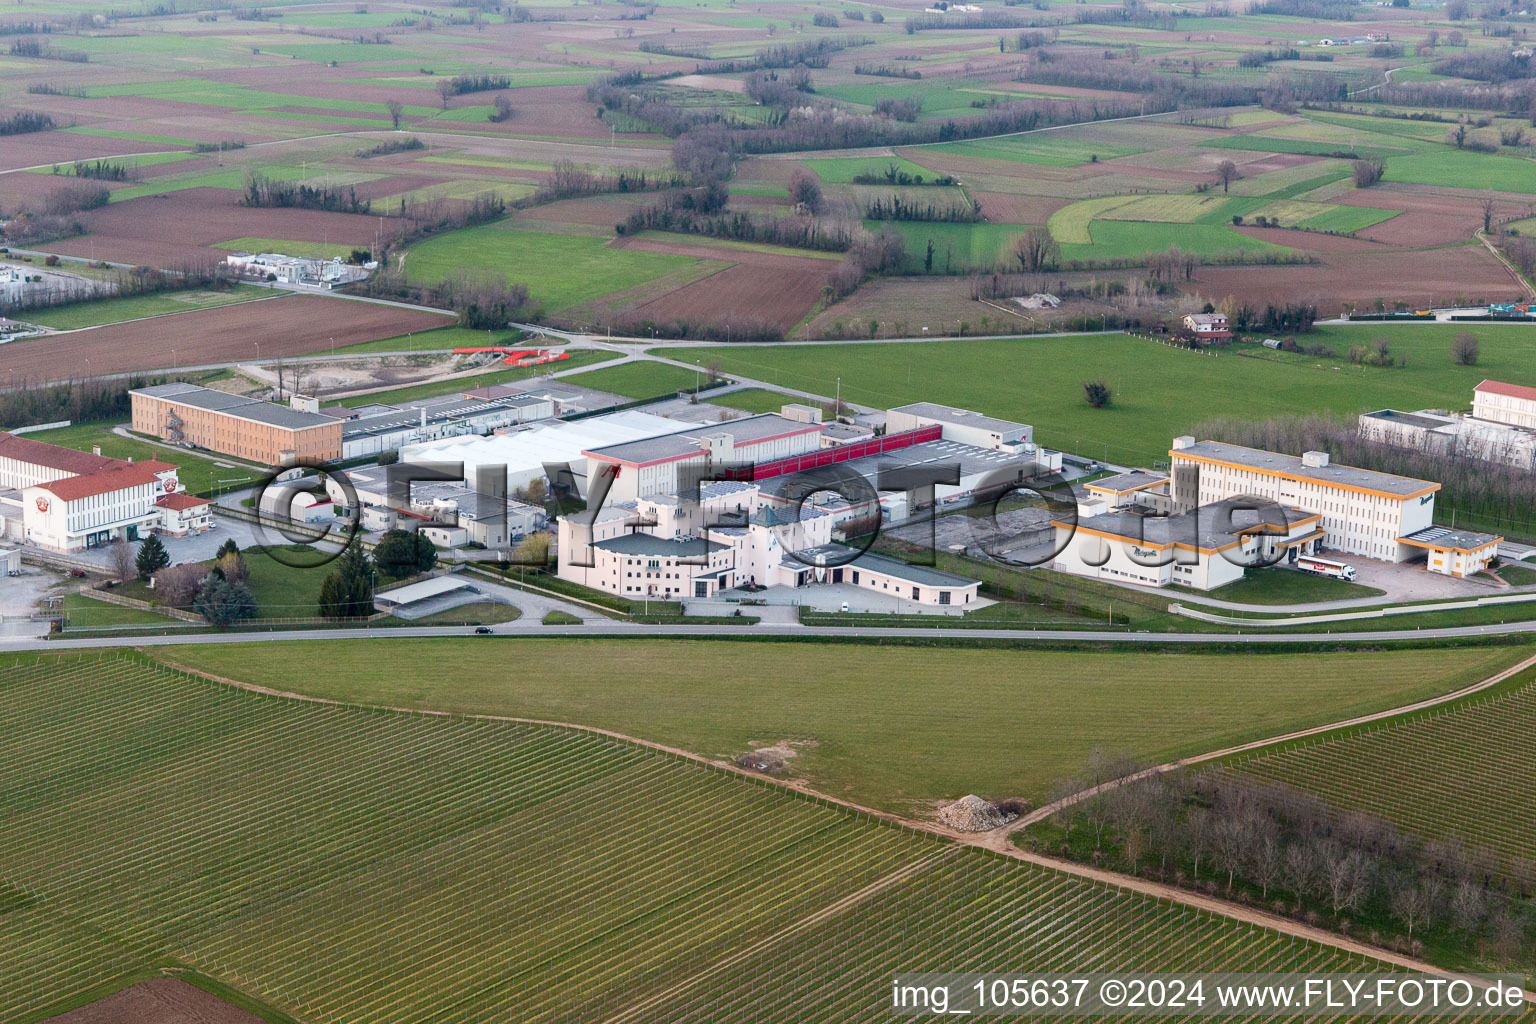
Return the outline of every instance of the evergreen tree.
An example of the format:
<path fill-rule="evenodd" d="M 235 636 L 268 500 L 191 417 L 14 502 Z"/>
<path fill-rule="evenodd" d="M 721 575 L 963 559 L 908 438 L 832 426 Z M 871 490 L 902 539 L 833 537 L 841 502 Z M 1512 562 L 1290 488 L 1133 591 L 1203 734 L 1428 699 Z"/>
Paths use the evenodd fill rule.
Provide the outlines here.
<path fill-rule="evenodd" d="M 193 604 L 193 610 L 202 615 L 212 625 L 223 626 L 255 616 L 257 611 L 255 600 L 249 589 L 242 584 L 231 583 L 219 576 L 211 576 L 202 588 Z"/>
<path fill-rule="evenodd" d="M 135 563 L 140 579 L 148 579 L 157 571 L 170 565 L 170 558 L 158 536 L 152 533 L 141 543 Z"/>
<path fill-rule="evenodd" d="M 319 613 L 322 617 L 333 618 L 365 617 L 373 613 L 373 593 L 375 570 L 372 562 L 358 545 L 347 549 L 337 561 L 335 570 L 323 581 L 319 601 Z"/>

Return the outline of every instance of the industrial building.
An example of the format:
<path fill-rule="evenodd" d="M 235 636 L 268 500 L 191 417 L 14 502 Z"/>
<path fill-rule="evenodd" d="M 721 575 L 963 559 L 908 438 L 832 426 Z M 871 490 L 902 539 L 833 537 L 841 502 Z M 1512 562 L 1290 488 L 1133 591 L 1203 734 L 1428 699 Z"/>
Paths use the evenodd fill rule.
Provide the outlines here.
<path fill-rule="evenodd" d="M 608 501 L 623 502 L 654 494 L 675 493 L 683 489 L 689 481 L 688 471 L 701 472 L 712 466 L 729 466 L 741 463 L 766 464 L 820 450 L 823 424 L 788 419 L 781 415 L 768 413 L 710 425 L 695 424 L 667 434 L 585 450 L 582 454 L 588 459 L 591 473 L 604 465 L 611 467 L 613 481 Z"/>
<path fill-rule="evenodd" d="M 332 406 L 320 410 L 320 414 L 341 423 L 340 457 L 344 460 L 364 458 L 418 444 L 449 438 L 488 434 L 494 431 L 552 417 L 555 412 L 554 403 L 548 398 L 533 394 L 515 394 L 486 398 L 449 395 L 396 404 L 371 404 L 354 407 Z"/>
<path fill-rule="evenodd" d="M 66 553 L 107 545 L 119 539 L 136 541 L 153 529 L 180 534 L 209 528 L 211 521 L 206 500 L 182 494 L 176 466 L 155 460 L 133 462 L 89 454 L 9 434 L 0 434 L 0 537 Z"/>
<path fill-rule="evenodd" d="M 1198 441 L 1187 435 L 1174 439 L 1171 455 L 1173 509 L 1178 512 L 1240 496 L 1259 496 L 1275 503 L 1320 513 L 1324 548 L 1390 562 L 1403 562 L 1415 558 L 1420 552 L 1400 542 L 1402 538 L 1433 525 L 1434 502 L 1439 483 L 1334 464 L 1325 452 L 1309 452 L 1297 457 L 1213 441 Z"/>
<path fill-rule="evenodd" d="M 1434 502 L 1440 483 L 1334 464 L 1325 452 L 1309 452 L 1297 457 L 1211 441 L 1198 441 L 1187 435 L 1174 439 L 1171 457 L 1173 507 L 1176 513 L 1238 497 L 1259 497 L 1285 507 L 1318 514 L 1320 536 L 1315 547 L 1390 562 L 1425 561 L 1428 569 L 1450 575 L 1468 575 L 1487 567 L 1503 537 L 1441 528 L 1433 523 Z"/>
<path fill-rule="evenodd" d="M 1322 516 L 1293 507 L 1270 506 L 1261 511 L 1242 499 L 1234 498 L 1166 516 L 1138 500 L 1106 509 L 1096 500 L 1075 519 L 1055 519 L 1057 555 L 1052 567 L 1075 575 L 1155 587 L 1176 584 L 1209 591 L 1242 578 L 1246 565 L 1267 565 L 1312 553 L 1323 535 L 1316 525 Z"/>
<path fill-rule="evenodd" d="M 1486 379 L 1475 387 L 1472 412 L 1473 417 L 1485 421 L 1532 430 L 1536 430 L 1536 388 L 1510 384 Z"/>
<path fill-rule="evenodd" d="M 346 472 L 351 494 L 332 478 L 325 485 L 339 515 L 350 520 L 355 514 L 365 531 L 380 532 L 408 525 L 421 529 L 438 547 L 453 548 L 472 545 L 489 549 L 501 549 L 546 526 L 545 509 L 508 496 L 479 490 L 472 475 L 468 481 L 443 479 L 411 481 L 408 494 L 398 494 L 391 500 L 391 479 L 399 481 L 404 477 L 392 467 L 369 466 Z M 350 504 L 355 494 L 357 506 Z M 394 490 L 404 490 L 396 483 Z"/>
<path fill-rule="evenodd" d="M 1020 454 L 1033 453 L 1026 446 L 1032 442 L 1033 430 L 1031 426 L 988 416 L 962 409 L 928 402 L 919 402 L 888 410 L 886 419 L 887 431 L 892 433 L 913 430 L 926 426 L 939 426 L 945 439 L 977 447 Z"/>
<path fill-rule="evenodd" d="M 697 497 L 660 495 L 559 518 L 558 525 L 558 575 L 572 582 L 629 598 L 672 600 L 715 598 L 738 587 L 809 587 L 821 584 L 848 584 L 922 606 L 963 606 L 977 601 L 979 581 L 867 553 L 854 558 L 854 550 L 831 542 L 832 516 L 810 505 L 789 509 L 765 500 L 757 483 L 717 481 L 700 485 Z"/>
<path fill-rule="evenodd" d="M 224 262 L 236 272 L 245 276 L 286 284 L 329 289 L 367 279 L 378 266 L 378 262 L 370 261 L 362 265 L 346 263 L 335 257 L 329 259 L 297 257 L 274 253 L 255 254 L 239 252 L 227 256 Z"/>
<path fill-rule="evenodd" d="M 293 405 L 285 406 L 180 382 L 130 390 L 133 430 L 170 442 L 227 454 L 269 467 L 337 460 L 342 457 L 342 425 L 337 419 L 315 412 L 302 397 L 295 397 Z"/>
<path fill-rule="evenodd" d="M 482 467 L 505 467 L 508 493 L 526 490 L 535 479 L 545 480 L 547 465 L 568 466 L 577 495 L 583 498 L 587 495 L 588 450 L 678 432 L 678 422 L 636 410 L 629 410 L 568 421 L 549 421 L 507 430 L 484 437 L 450 437 L 406 446 L 400 450 L 400 461 L 416 464 L 441 464 L 462 465 L 466 479 L 474 480 Z"/>
<path fill-rule="evenodd" d="M 1436 410 L 1423 410 L 1412 412 L 1384 409 L 1361 414 L 1358 421 L 1358 434 L 1364 440 L 1448 458 L 1467 458 L 1511 467 L 1527 472 L 1536 472 L 1536 431 L 1479 418 L 1456 415 Z"/>

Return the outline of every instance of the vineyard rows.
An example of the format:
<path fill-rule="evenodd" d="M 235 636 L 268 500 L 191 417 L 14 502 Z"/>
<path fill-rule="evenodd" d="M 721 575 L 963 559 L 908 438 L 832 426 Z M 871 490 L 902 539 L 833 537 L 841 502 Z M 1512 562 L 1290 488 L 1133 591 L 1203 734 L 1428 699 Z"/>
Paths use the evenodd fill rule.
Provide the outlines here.
<path fill-rule="evenodd" d="M 0 667 L 0 1019 L 35 1022 L 54 1004 L 139 969 L 176 960 L 309 1023 L 476 1024 L 500 1021 L 690 1020 L 835 1021 L 883 1018 L 888 975 L 897 970 L 1158 968 L 1295 969 L 1343 965 L 1342 955 L 1273 933 L 944 843 L 774 786 L 584 730 L 329 705 L 260 695 L 121 656 Z"/>
<path fill-rule="evenodd" d="M 1536 684 L 1513 692 L 1449 707 L 1434 714 L 1381 724 L 1324 740 L 1292 746 L 1236 762 L 1227 769 L 1256 779 L 1283 783 L 1315 794 L 1336 808 L 1366 811 L 1424 837 L 1459 837 L 1469 845 L 1486 847 L 1510 860 L 1536 861 L 1536 781 L 1522 755 L 1536 748 Z"/>

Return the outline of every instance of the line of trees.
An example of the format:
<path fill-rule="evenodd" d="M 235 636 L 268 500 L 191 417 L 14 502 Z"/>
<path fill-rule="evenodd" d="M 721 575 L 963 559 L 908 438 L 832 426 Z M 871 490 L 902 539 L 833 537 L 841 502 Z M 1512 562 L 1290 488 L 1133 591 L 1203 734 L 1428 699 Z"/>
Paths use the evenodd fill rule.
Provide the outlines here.
<path fill-rule="evenodd" d="M 1526 944 L 1533 922 L 1528 902 L 1536 888 L 1536 866 L 1449 838 L 1429 840 L 1406 834 L 1377 816 L 1355 811 L 1339 813 L 1314 796 L 1281 784 L 1262 784 L 1228 772 L 1160 774 L 1107 790 L 1067 807 L 1053 819 L 1066 836 L 1061 853 L 1265 907 L 1276 913 L 1363 936 L 1373 943 L 1420 955 L 1424 939 L 1461 946 L 1475 942 L 1486 961 L 1508 963 L 1531 956 Z M 1077 792 L 1136 770 L 1134 762 L 1095 752 L 1083 777 L 1059 785 L 1060 792 Z"/>
<path fill-rule="evenodd" d="M 487 74 L 462 74 L 445 81 L 451 95 L 462 95 L 476 92 L 504 90 L 511 88 L 512 82 L 510 76 Z"/>
<path fill-rule="evenodd" d="M 856 229 L 850 224 L 839 221 L 822 221 L 813 216 L 798 215 L 780 218 L 756 215 L 743 211 L 702 212 L 683 204 L 676 194 L 657 204 L 637 209 L 615 228 L 620 235 L 633 234 L 646 230 L 658 230 L 700 235 L 729 240 L 778 245 L 832 252 L 845 252 L 853 246 Z"/>
<path fill-rule="evenodd" d="M 128 166 L 120 162 L 104 160 L 78 161 L 67 165 L 54 164 L 51 171 L 55 175 L 60 175 L 120 182 L 128 180 L 131 172 Z"/>
<path fill-rule="evenodd" d="M 484 270 L 477 272 L 463 271 L 430 285 L 407 281 L 403 270 L 397 266 L 379 272 L 355 287 L 358 294 L 391 298 L 453 310 L 458 316 L 460 326 L 480 330 L 504 330 L 509 322 L 526 319 L 531 314 L 529 293 L 525 284 L 509 283 L 497 272 Z"/>
<path fill-rule="evenodd" d="M 140 266 L 115 269 L 107 276 L 91 279 L 73 279 L 70 285 L 52 289 L 34 289 L 20 300 L 3 306 L 8 314 L 47 308 L 109 295 L 122 297 L 192 290 L 226 290 L 238 283 L 238 274 L 224 263 L 212 260 L 198 261 L 190 260 L 168 269 Z"/>
<path fill-rule="evenodd" d="M 28 111 L 21 111 L 0 120 L 0 136 L 7 136 L 52 130 L 56 125 L 52 117 L 43 113 Z"/>
<path fill-rule="evenodd" d="M 949 186 L 955 184 L 955 179 L 947 174 L 928 179 L 922 175 L 908 172 L 899 168 L 893 161 L 881 172 L 860 172 L 852 177 L 853 184 L 870 185 L 919 186 L 927 185 L 940 186 Z"/>
<path fill-rule="evenodd" d="M 96 378 L 78 379 L 52 385 L 44 385 L 24 379 L 5 378 L 6 389 L 0 392 L 0 422 L 13 427 L 67 421 L 81 422 L 102 420 L 121 421 L 132 415 L 128 393 L 130 389 L 168 383 L 168 377 L 157 375 L 109 381 Z"/>
<path fill-rule="evenodd" d="M 355 186 L 315 186 L 289 181 L 276 181 L 260 174 L 251 174 L 246 181 L 242 204 L 248 207 L 265 208 L 297 208 L 330 212 L 369 213 L 371 201 L 358 199 Z"/>
<path fill-rule="evenodd" d="M 898 193 L 885 198 L 877 197 L 868 201 L 863 206 L 862 211 L 864 218 L 876 220 L 954 223 L 978 223 L 985 220 L 980 207 L 974 200 L 965 204 L 921 202 L 906 199 Z"/>

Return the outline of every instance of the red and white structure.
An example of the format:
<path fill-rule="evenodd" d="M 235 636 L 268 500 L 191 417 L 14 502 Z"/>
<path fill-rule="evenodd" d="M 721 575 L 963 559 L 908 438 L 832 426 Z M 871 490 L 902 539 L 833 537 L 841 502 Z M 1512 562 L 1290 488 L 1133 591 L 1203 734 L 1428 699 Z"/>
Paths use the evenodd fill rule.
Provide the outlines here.
<path fill-rule="evenodd" d="M 0 506 L 3 510 L 5 538 L 60 552 L 72 552 L 107 545 L 121 538 L 133 542 L 154 529 L 181 535 L 206 529 L 212 524 L 207 501 L 182 493 L 177 466 L 155 460 L 132 462 L 81 452 L 10 434 L 0 434 Z"/>

